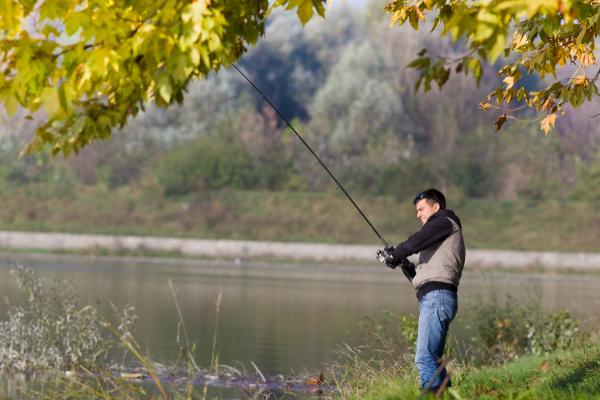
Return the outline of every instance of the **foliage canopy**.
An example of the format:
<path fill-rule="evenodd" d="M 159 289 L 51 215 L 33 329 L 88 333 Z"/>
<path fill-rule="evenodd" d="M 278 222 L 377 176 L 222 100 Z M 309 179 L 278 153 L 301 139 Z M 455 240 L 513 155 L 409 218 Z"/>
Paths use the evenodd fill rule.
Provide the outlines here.
<path fill-rule="evenodd" d="M 50 145 L 53 154 L 78 151 L 94 140 L 110 137 L 112 128 L 123 125 L 149 102 L 164 106 L 181 101 L 190 82 L 237 60 L 264 34 L 267 18 L 275 8 L 294 10 L 303 25 L 316 15 L 325 15 L 325 0 L 163 0 L 158 2 L 81 0 L 52 1 L 0 0 L 0 102 L 7 111 L 13 112 L 20 107 L 32 114 L 42 109 L 45 116 L 26 149 L 31 153 Z M 532 108 L 538 112 L 542 130 L 549 132 L 567 105 L 576 107 L 598 95 L 597 82 L 600 72 L 591 70 L 596 64 L 595 41 L 600 31 L 600 3 L 595 0 L 496 0 L 492 1 L 392 0 L 387 6 L 392 25 L 408 23 L 415 29 L 431 26 L 460 44 L 462 55 L 446 55 L 423 49 L 409 66 L 420 72 L 415 87 L 429 91 L 434 83 L 443 87 L 452 73 L 470 75 L 478 82 L 482 79 L 484 64 L 505 57 L 506 63 L 498 68 L 502 81 L 480 105 L 483 110 L 497 109 L 496 129 L 501 129 L 507 119 L 517 118 L 519 109 Z M 539 75 L 546 86 L 540 89 L 526 83 L 530 75 Z"/>
<path fill-rule="evenodd" d="M 448 37 L 437 40 L 426 31 L 415 32 L 408 26 L 388 29 L 389 16 L 384 13 L 380 2 L 370 2 L 363 8 L 343 4 L 327 9 L 327 19 L 315 18 L 304 27 L 295 12 L 279 12 L 269 17 L 264 36 L 237 63 L 288 117 L 298 119 L 294 122 L 349 190 L 409 197 L 425 185 L 444 188 L 454 196 L 485 197 L 508 200 L 526 198 L 535 202 L 545 198 L 589 200 L 599 197 L 590 189 L 599 175 L 586 172 L 597 157 L 600 128 L 594 119 L 584 117 L 600 103 L 599 97 L 557 121 L 557 132 L 567 133 L 544 138 L 533 124 L 514 124 L 503 127 L 503 135 L 489 135 L 490 115 L 472 110 L 473 106 L 497 86 L 498 80 L 488 65 L 478 87 L 470 75 L 457 74 L 445 84 L 443 95 L 431 92 L 417 97 L 412 91 L 418 73 L 413 70 L 402 73 L 398 66 L 406 66 L 420 49 L 427 46 L 429 53 L 448 54 L 459 48 Z M 22 108 L 13 119 L 0 114 L 0 187 L 12 192 L 16 188 L 45 187 L 48 191 L 70 193 L 90 190 L 95 185 L 121 190 L 126 186 L 163 191 L 170 195 L 190 195 L 226 187 L 232 189 L 312 191 L 330 190 L 332 184 L 307 151 L 282 126 L 278 117 L 232 67 L 188 84 L 184 102 L 165 108 L 150 104 L 107 141 L 102 140 L 85 147 L 74 157 L 53 159 L 47 151 L 18 159 L 18 150 L 27 143 L 44 113 L 43 107 L 29 122 Z"/>
<path fill-rule="evenodd" d="M 508 62 L 497 71 L 504 81 L 488 96 L 488 101 L 495 100 L 495 104 L 483 101 L 479 106 L 485 110 L 492 108 L 499 110 L 496 127 L 499 131 L 507 118 L 515 118 L 515 112 L 523 108 L 532 108 L 540 114 L 542 128 L 546 134 L 552 129 L 558 115 L 563 114 L 565 105 L 576 107 L 598 95 L 597 83 L 600 71 L 590 71 L 596 64 L 595 43 L 600 33 L 600 2 L 593 0 L 506 0 L 480 1 L 457 0 L 394 0 L 385 7 L 391 16 L 391 25 L 408 23 L 417 31 L 428 17 L 433 21 L 433 30 L 440 26 L 442 35 L 448 35 L 455 41 L 463 42 L 467 50 L 465 54 L 456 57 L 428 54 L 425 48 L 409 66 L 418 70 L 420 74 L 416 84 L 417 89 L 422 85 L 425 91 L 429 90 L 434 81 L 441 88 L 446 82 L 452 72 L 470 74 L 479 82 L 482 75 L 482 61 L 494 62 L 502 55 Z M 522 83 L 529 74 L 538 74 L 548 85 L 544 88 L 534 91 Z"/>
<path fill-rule="evenodd" d="M 27 0 L 2 0 L 0 6 L 0 101 L 8 112 L 15 112 L 19 106 L 32 113 L 43 107 L 47 117 L 26 149 L 31 153 L 47 145 L 51 145 L 53 154 L 62 153 L 67 155 L 82 148 L 93 140 L 110 137 L 112 127 L 123 125 L 147 103 L 154 101 L 160 106 L 182 101 L 185 88 L 193 78 L 201 77 L 235 61 L 263 34 L 267 17 L 274 8 L 294 9 L 303 24 L 316 14 L 324 15 L 324 0 L 255 0 L 165 0 L 154 2 L 136 0 L 114 1 L 92 0 L 39 1 Z"/>

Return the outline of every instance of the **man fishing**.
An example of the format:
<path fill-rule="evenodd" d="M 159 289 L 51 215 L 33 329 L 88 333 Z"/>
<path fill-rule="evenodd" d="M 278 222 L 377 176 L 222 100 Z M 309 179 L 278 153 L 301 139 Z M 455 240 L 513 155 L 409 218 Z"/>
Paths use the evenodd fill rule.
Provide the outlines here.
<path fill-rule="evenodd" d="M 440 360 L 443 354 L 449 325 L 455 316 L 458 308 L 457 291 L 465 260 L 465 249 L 460 220 L 452 210 L 446 209 L 445 195 L 435 189 L 428 189 L 416 196 L 413 202 L 417 216 L 422 225 L 421 230 L 409 236 L 407 240 L 394 247 L 390 246 L 385 248 L 385 264 L 393 269 L 400 265 L 402 270 L 415 289 L 419 305 L 419 313 L 418 332 L 415 361 L 420 377 L 422 388 L 437 392 L 441 388 L 451 385 L 445 368 L 440 369 Z M 406 258 L 411 255 L 419 253 L 418 263 L 416 266 Z"/>
<path fill-rule="evenodd" d="M 414 200 L 418 217 L 423 225 L 422 229 L 395 248 L 389 245 L 346 190 L 321 159 L 289 121 L 266 96 L 234 63 L 234 67 L 276 112 L 321 165 L 383 244 L 386 248 L 377 252 L 377 258 L 391 268 L 401 265 L 404 273 L 416 289 L 419 302 L 419 321 L 416 356 L 416 363 L 423 387 L 437 391 L 443 385 L 450 386 L 445 367 L 438 374 L 439 360 L 443 353 L 449 325 L 457 311 L 457 290 L 465 259 L 465 251 L 460 220 L 451 210 L 446 210 L 446 203 L 444 195 L 435 189 L 429 189 L 419 194 Z M 407 256 L 420 252 L 418 267 L 408 261 Z"/>

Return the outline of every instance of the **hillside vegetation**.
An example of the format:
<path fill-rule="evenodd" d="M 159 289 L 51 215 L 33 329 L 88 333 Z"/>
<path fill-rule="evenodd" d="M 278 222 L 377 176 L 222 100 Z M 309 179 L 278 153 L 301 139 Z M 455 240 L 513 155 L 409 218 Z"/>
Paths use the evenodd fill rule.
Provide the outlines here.
<path fill-rule="evenodd" d="M 431 186 L 448 193 L 449 205 L 462 217 L 470 247 L 561 250 L 597 250 L 600 219 L 595 209 L 600 202 L 600 125 L 590 116 L 599 104 L 593 103 L 558 120 L 555 132 L 544 137 L 536 123 L 509 122 L 498 135 L 493 128 L 493 118 L 476 107 L 498 80 L 488 67 L 479 87 L 469 79 L 454 74 L 443 94 L 434 90 L 423 97 L 413 95 L 415 74 L 404 68 L 422 47 L 448 55 L 462 50 L 457 46 L 426 34 L 387 28 L 388 21 L 377 1 L 364 7 L 334 6 L 326 20 L 313 20 L 303 29 L 294 15 L 278 14 L 270 20 L 264 40 L 239 63 L 306 138 L 363 207 L 383 233 L 393 241 L 418 228 L 410 203 L 415 193 Z M 31 137 L 31 122 L 21 115 L 10 119 L 2 117 L 0 127 L 0 229 L 143 234 L 219 238 L 318 241 L 356 243 L 375 242 L 375 237 L 305 148 L 234 70 L 228 69 L 192 85 L 183 105 L 166 109 L 151 106 L 107 142 L 95 143 L 69 159 L 53 158 L 46 153 L 20 158 L 18 152 Z M 532 77 L 525 83 L 532 89 L 542 83 Z"/>
<path fill-rule="evenodd" d="M 4 200 L 0 213 L 0 230 L 13 230 L 145 235 L 206 238 L 343 243 L 377 243 L 377 238 L 344 196 L 338 191 L 323 193 L 224 190 L 208 192 L 201 195 L 181 197 L 164 196 L 158 191 L 140 191 L 126 187 L 112 190 L 105 187 L 88 187 L 56 193 L 46 185 L 33 185 L 25 188 L 16 188 Z M 450 205 L 462 218 L 467 244 L 471 248 L 572 251 L 597 251 L 597 239 L 600 233 L 597 214 L 590 203 L 549 201 L 542 203 L 519 201 L 491 202 L 485 199 L 452 199 Z M 392 196 L 358 195 L 356 200 L 388 241 L 393 242 L 404 240 L 405 236 L 419 229 L 410 198 L 396 198 Z"/>

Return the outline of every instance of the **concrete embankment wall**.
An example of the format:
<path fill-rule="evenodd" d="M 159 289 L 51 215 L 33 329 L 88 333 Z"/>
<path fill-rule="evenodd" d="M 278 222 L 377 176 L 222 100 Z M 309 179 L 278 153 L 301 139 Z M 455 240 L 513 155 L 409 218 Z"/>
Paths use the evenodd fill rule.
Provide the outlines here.
<path fill-rule="evenodd" d="M 244 259 L 263 258 L 315 261 L 319 262 L 330 261 L 348 261 L 371 262 L 375 260 L 376 245 L 353 245 L 310 243 L 296 243 L 253 241 L 185 239 L 160 237 L 120 236 L 77 234 L 0 231 L 0 248 L 8 249 L 60 251 L 79 251 L 105 249 L 111 251 L 129 251 L 172 252 L 187 256 L 221 258 L 240 258 Z M 581 253 L 493 250 L 467 249 L 467 264 L 482 267 L 499 267 L 514 268 L 543 267 L 547 269 L 570 269 L 584 271 L 600 270 L 600 253 Z"/>

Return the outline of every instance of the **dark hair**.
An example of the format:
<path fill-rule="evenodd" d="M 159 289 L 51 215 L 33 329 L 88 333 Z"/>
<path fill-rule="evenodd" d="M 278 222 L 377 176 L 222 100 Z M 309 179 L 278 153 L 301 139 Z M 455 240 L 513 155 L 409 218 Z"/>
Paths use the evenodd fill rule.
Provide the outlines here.
<path fill-rule="evenodd" d="M 437 190 L 432 188 L 424 191 L 420 193 L 414 198 L 413 203 L 415 206 L 418 201 L 425 199 L 436 202 L 440 205 L 440 209 L 446 209 L 446 200 L 444 194 Z"/>

